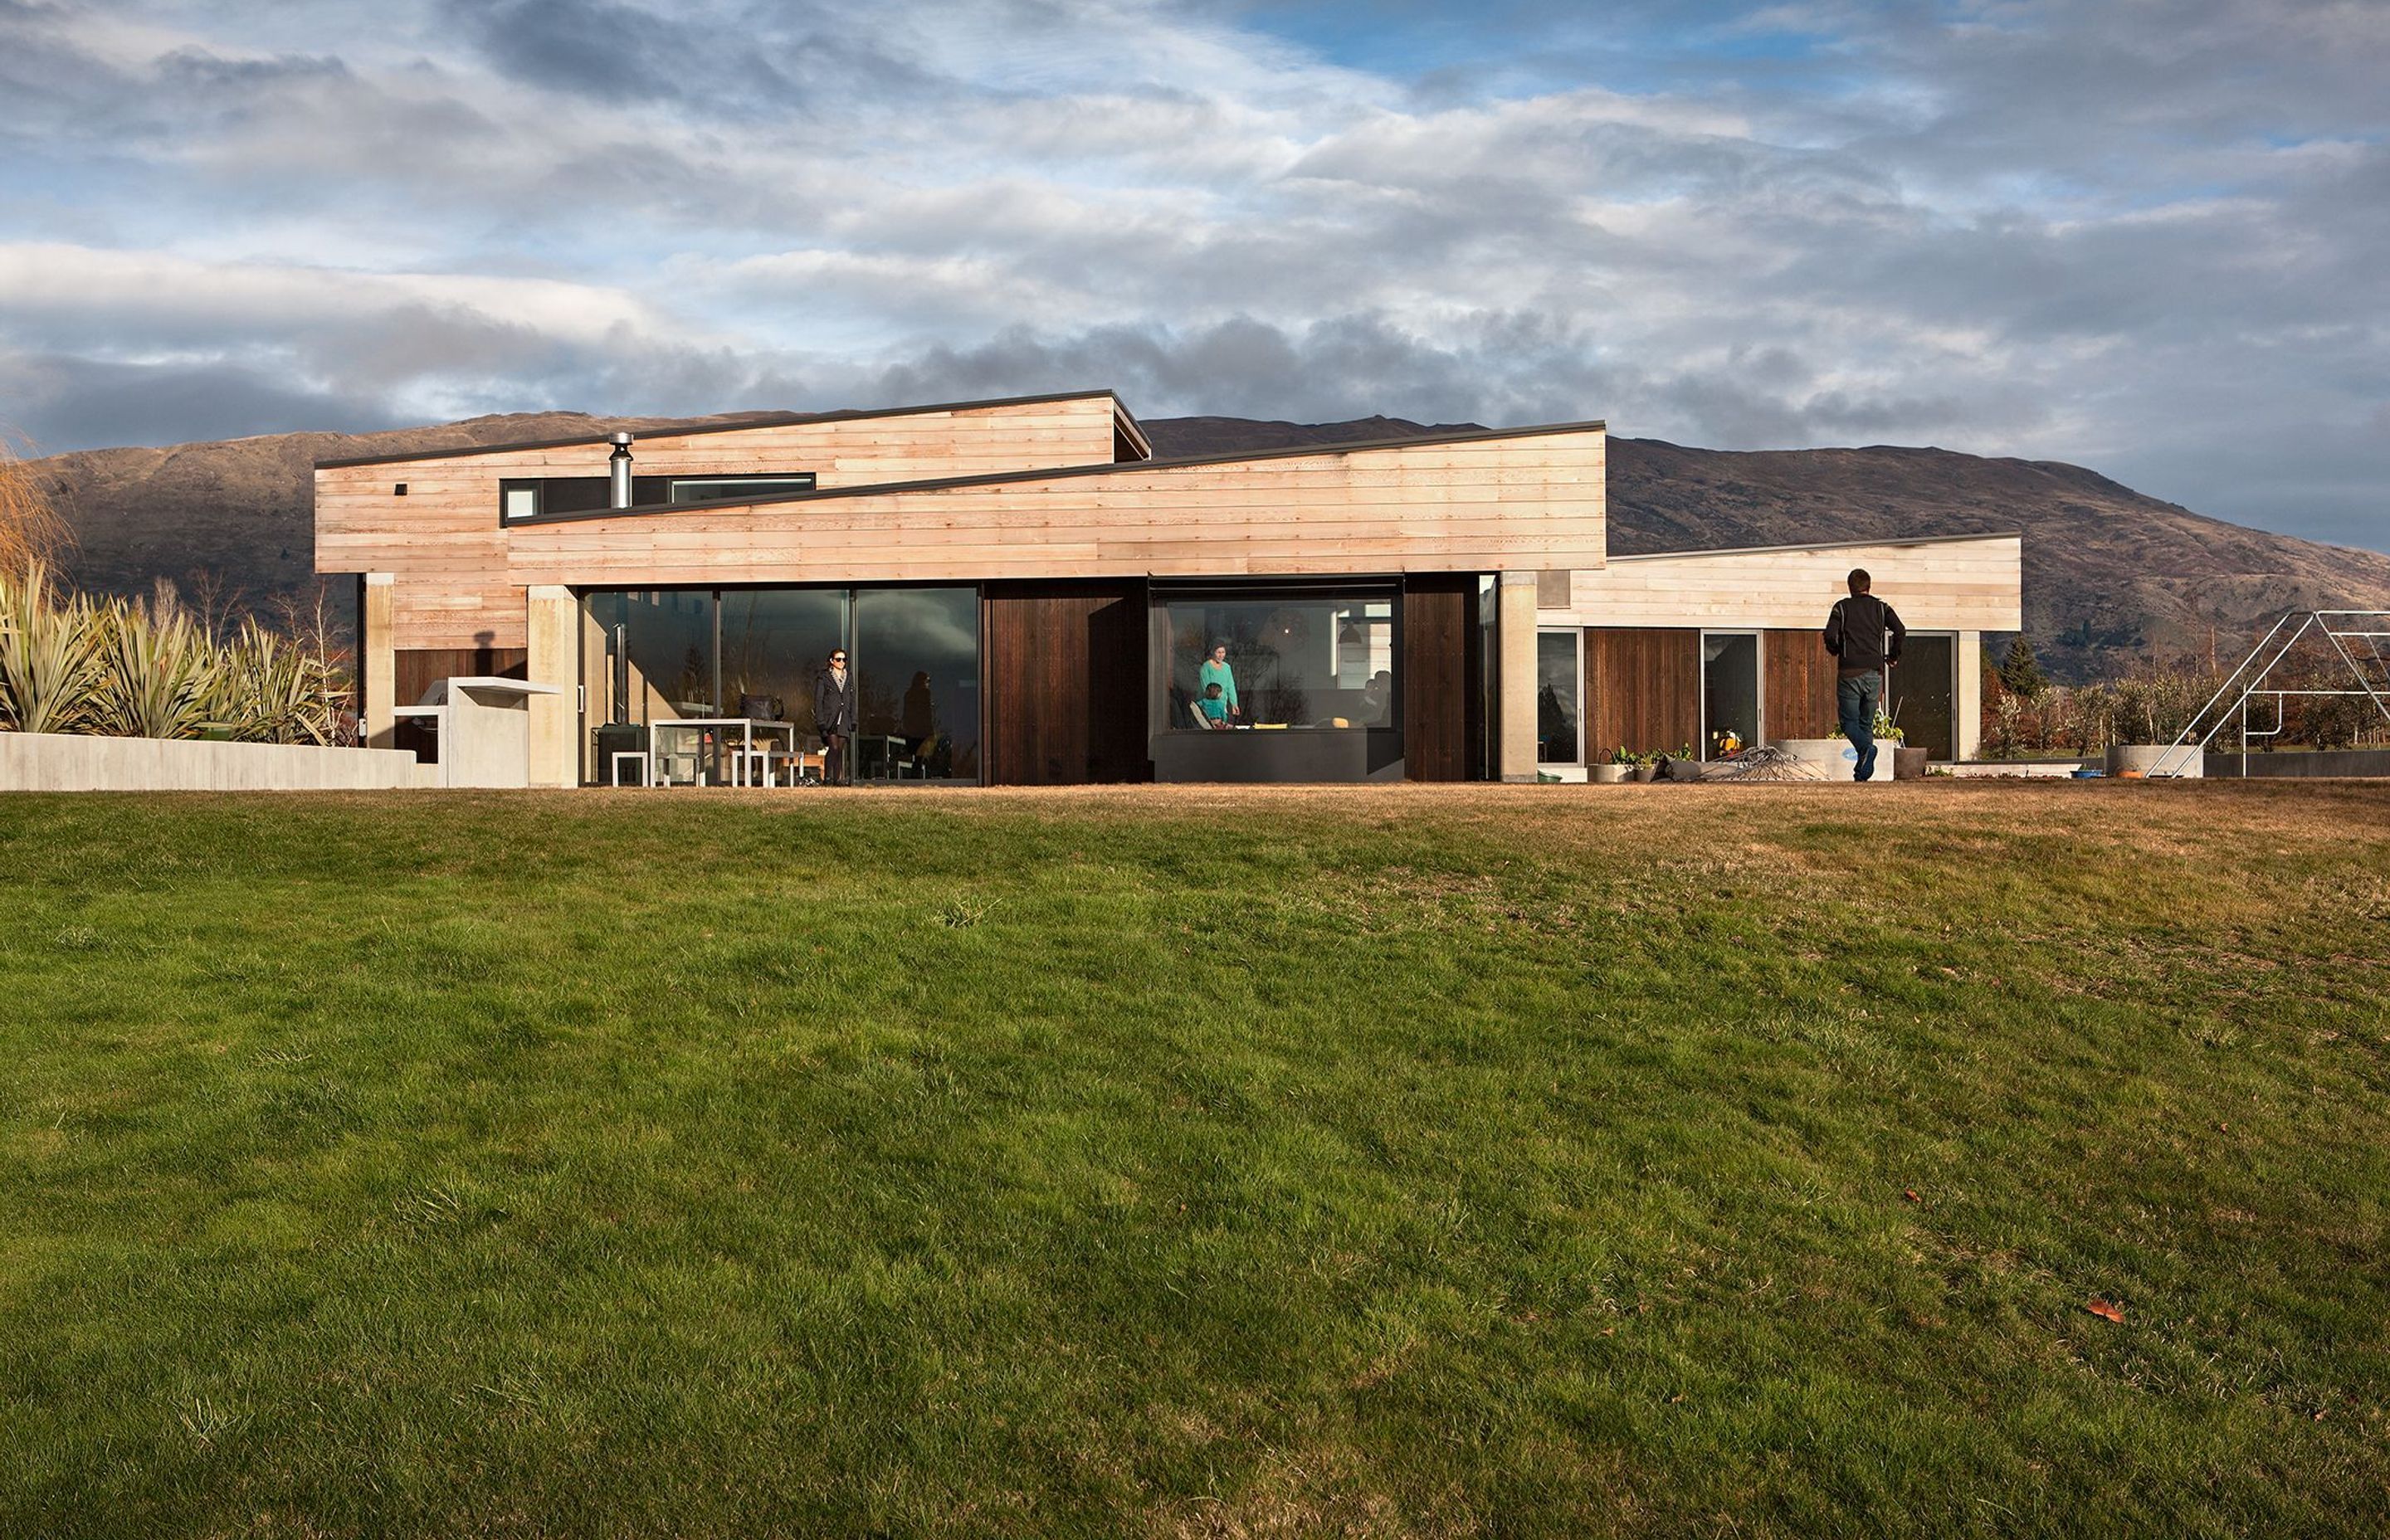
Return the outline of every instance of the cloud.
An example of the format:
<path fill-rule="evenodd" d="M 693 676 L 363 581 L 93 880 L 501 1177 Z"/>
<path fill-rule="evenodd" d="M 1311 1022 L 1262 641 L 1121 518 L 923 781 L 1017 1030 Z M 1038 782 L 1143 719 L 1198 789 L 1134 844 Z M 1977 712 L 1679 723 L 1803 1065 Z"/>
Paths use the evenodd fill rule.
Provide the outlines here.
<path fill-rule="evenodd" d="M 314 402 L 343 421 L 553 406 L 641 412 L 865 405 L 1113 383 L 1148 415 L 1209 412 L 1316 419 L 1375 414 L 1504 423 L 1602 415 L 1620 430 L 1737 448 L 1871 439 L 2086 461 L 2203 509 L 2347 536 L 2390 466 L 2381 425 L 2390 326 L 2390 10 L 2317 0 L 2181 0 L 2164 8 L 2001 0 L 1909 9 L 1822 0 L 1767 6 L 1499 0 L 1471 7 L 1133 0 L 990 0 L 982 6 L 611 0 L 0 3 L 0 348 L 14 349 L 13 403 L 80 443 L 219 432 L 229 404 L 278 424 Z"/>
<path fill-rule="evenodd" d="M 0 400 L 9 404 L 6 430 L 25 436 L 39 453 L 118 444 L 154 444 L 290 431 L 363 431 L 401 425 L 406 419 L 383 402 L 330 390 L 297 389 L 261 371 L 223 364 L 143 366 L 97 362 L 83 356 L 0 353 Z"/>

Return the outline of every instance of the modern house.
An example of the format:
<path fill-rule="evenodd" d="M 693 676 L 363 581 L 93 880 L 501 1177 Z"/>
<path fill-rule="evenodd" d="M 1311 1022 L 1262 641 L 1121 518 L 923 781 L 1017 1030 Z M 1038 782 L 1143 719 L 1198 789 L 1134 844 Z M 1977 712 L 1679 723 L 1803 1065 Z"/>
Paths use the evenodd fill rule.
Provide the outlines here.
<path fill-rule="evenodd" d="M 1157 459 L 1130 412 L 1107 391 L 815 417 L 769 417 L 689 430 L 321 462 L 315 472 L 318 571 L 360 577 L 366 732 L 376 745 L 399 741 L 398 715 L 446 678 L 515 678 L 556 689 L 525 697 L 532 783 L 573 786 L 614 779 L 617 754 L 679 722 L 744 722 L 809 738 L 813 674 L 834 646 L 850 651 L 863 705 L 857 760 L 867 776 L 990 783 L 1527 779 L 1627 747 L 1670 751 L 1729 726 L 1747 741 L 1824 734 L 1832 725 L 1832 672 L 1817 633 L 1848 568 L 1865 565 L 1912 629 L 1892 696 L 1911 736 L 1947 758 L 1972 752 L 1979 633 L 2020 625 L 2020 548 L 2016 535 L 1612 558 L 1607 554 L 1603 424 L 1577 423 L 1189 459 Z M 1220 645 L 1247 731 L 1201 725 L 1201 666 Z"/>

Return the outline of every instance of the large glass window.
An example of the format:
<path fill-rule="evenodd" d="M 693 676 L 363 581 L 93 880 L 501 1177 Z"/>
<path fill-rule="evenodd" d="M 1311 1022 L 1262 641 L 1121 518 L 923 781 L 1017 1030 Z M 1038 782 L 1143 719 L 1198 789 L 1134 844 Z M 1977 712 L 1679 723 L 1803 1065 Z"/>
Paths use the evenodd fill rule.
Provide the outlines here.
<path fill-rule="evenodd" d="M 1161 720 L 1171 730 L 1209 731 L 1212 719 L 1240 728 L 1357 729 L 1398 727 L 1400 697 L 1395 593 L 1324 593 L 1303 591 L 1167 599 L 1160 605 L 1167 628 L 1165 699 L 1160 703 Z"/>
<path fill-rule="evenodd" d="M 775 476 L 744 476 L 670 479 L 666 500 L 673 505 L 690 505 L 718 502 L 732 502 L 810 492 L 816 489 L 816 477 L 812 472 Z"/>
<path fill-rule="evenodd" d="M 1537 634 L 1537 729 L 1539 763 L 1569 764 L 1583 764 L 1582 725 L 1579 706 L 1581 631 L 1572 629 L 1543 631 Z"/>
<path fill-rule="evenodd" d="M 1885 708 L 1903 730 L 1906 746 L 1927 749 L 1932 759 L 1955 759 L 1955 700 L 1956 635 L 1911 633 L 1905 639 L 1900 661 L 1890 670 L 1890 684 Z"/>
<path fill-rule="evenodd" d="M 1718 756 L 1728 735 L 1741 747 L 1759 742 L 1764 729 L 1760 718 L 1760 638 L 1755 633 L 1704 633 L 1703 636 L 1703 740 L 1697 750 L 1703 760 Z"/>
<path fill-rule="evenodd" d="M 718 714 L 714 661 L 715 598 L 711 590 L 649 590 L 593 594 L 584 605 L 606 660 L 601 722 L 646 724 L 658 720 Z M 593 698 L 589 705 L 596 715 L 602 702 Z"/>
<path fill-rule="evenodd" d="M 833 649 L 846 645 L 848 590 L 770 588 L 725 590 L 720 598 L 722 697 L 728 715 L 794 723 L 808 742 L 814 730 L 813 681 Z"/>
<path fill-rule="evenodd" d="M 977 588 L 782 588 L 594 591 L 583 597 L 585 774 L 599 781 L 610 776 L 610 751 L 623 743 L 601 728 L 703 716 L 790 722 L 801 744 L 815 746 L 814 681 L 832 649 L 848 648 L 860 708 L 854 764 L 857 776 L 895 779 L 974 779 L 980 775 L 979 596 Z"/>
<path fill-rule="evenodd" d="M 853 658 L 858 698 L 857 776 L 910 779 L 975 779 L 980 773 L 979 597 L 972 587 L 858 589 L 855 594 Z"/>

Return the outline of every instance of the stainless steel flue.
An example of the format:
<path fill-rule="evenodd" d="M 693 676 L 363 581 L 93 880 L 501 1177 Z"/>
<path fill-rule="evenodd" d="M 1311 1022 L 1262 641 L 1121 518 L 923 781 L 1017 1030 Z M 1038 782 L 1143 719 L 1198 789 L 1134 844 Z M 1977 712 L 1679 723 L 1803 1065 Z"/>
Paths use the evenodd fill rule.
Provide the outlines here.
<path fill-rule="evenodd" d="M 613 446 L 610 460 L 610 507 L 619 509 L 632 507 L 634 499 L 633 459 L 630 447 L 634 436 L 626 431 L 617 431 L 610 438 Z"/>

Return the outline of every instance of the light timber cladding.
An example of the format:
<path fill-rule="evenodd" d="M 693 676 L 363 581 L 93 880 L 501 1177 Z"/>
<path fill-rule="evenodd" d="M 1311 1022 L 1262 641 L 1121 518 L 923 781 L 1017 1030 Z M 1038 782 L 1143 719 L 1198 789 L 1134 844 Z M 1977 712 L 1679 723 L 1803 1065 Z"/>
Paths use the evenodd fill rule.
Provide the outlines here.
<path fill-rule="evenodd" d="M 1819 629 L 1832 602 L 1846 592 L 1845 576 L 1854 568 L 1870 571 L 1875 595 L 1889 602 L 1911 630 L 2011 631 L 2021 628 L 2021 540 L 2014 533 L 1859 545 L 1835 545 L 1614 558 L 1604 569 L 1574 572 L 1568 616 L 1543 615 L 1546 625 L 1563 619 L 1589 626 L 1625 627 L 1659 626 Z"/>
<path fill-rule="evenodd" d="M 1605 556 L 1604 435 L 1599 426 L 1458 442 L 1361 447 L 1237 460 L 1115 466 L 1099 470 L 839 493 L 626 517 L 587 517 L 522 524 L 508 530 L 508 584 L 789 583 L 1534 570 L 1598 567 Z"/>
<path fill-rule="evenodd" d="M 399 648 L 525 647 L 525 581 L 508 575 L 509 533 L 497 518 L 501 481 L 525 477 L 603 477 L 612 447 L 601 439 L 582 443 L 479 450 L 322 466 L 315 470 L 316 565 L 321 572 L 377 571 L 393 574 L 394 641 Z M 1079 396 L 645 436 L 633 444 L 636 472 L 642 477 L 812 472 L 822 490 L 1111 463 L 1122 441 L 1141 446 L 1142 437 L 1108 391 Z"/>

